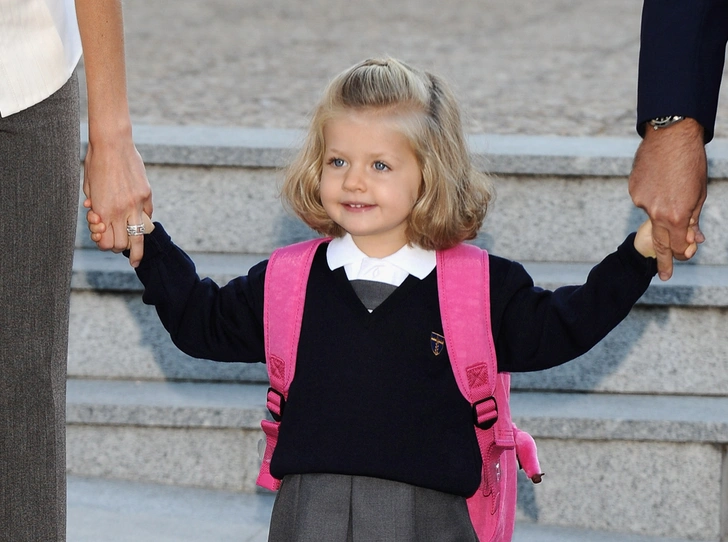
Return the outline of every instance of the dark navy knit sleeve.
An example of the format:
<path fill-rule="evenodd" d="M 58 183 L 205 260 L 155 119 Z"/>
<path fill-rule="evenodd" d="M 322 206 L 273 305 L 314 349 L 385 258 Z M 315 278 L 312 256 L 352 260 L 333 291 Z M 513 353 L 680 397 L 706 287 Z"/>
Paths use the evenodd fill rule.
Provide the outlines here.
<path fill-rule="evenodd" d="M 592 269 L 582 286 L 566 286 L 550 291 L 534 286 L 533 280 L 520 264 L 491 256 L 491 304 L 493 332 L 500 371 L 521 372 L 541 370 L 556 366 L 582 355 L 594 346 L 625 318 L 633 306 L 646 290 L 656 272 L 656 259 L 642 257 L 633 246 L 635 234 L 631 234 L 620 247 Z"/>
<path fill-rule="evenodd" d="M 194 263 L 187 254 L 174 244 L 161 224 L 156 223 L 153 232 L 145 236 L 144 258 L 135 273 L 144 285 L 143 302 L 155 307 L 161 321 L 176 346 L 190 356 L 219 361 L 264 362 L 263 325 L 263 287 L 266 262 L 262 262 L 253 267 L 247 276 L 238 277 L 221 287 L 208 278 L 202 279 L 198 276 Z"/>

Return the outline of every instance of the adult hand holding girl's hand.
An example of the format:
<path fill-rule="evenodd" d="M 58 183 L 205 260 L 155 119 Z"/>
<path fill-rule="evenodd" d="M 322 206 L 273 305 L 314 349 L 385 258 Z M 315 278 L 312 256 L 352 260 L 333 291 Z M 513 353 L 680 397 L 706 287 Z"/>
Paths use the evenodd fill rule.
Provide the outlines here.
<path fill-rule="evenodd" d="M 703 137 L 703 128 L 695 120 L 687 118 L 665 129 L 654 130 L 647 126 L 645 136 L 638 149 L 629 181 L 629 190 L 635 204 L 646 211 L 653 223 L 652 233 L 660 280 L 668 280 L 672 274 L 673 258 L 680 260 L 688 259 L 695 254 L 698 244 L 703 242 L 705 238 L 699 227 L 699 217 L 707 195 L 707 161 Z"/>
<path fill-rule="evenodd" d="M 87 213 L 87 219 L 91 240 L 98 244 L 107 230 L 107 226 L 102 220 L 100 215 L 95 212 L 91 206 L 91 199 L 86 199 L 83 205 L 90 210 Z M 120 250 L 133 250 L 134 243 L 140 243 L 143 251 L 143 235 L 132 236 L 127 235 L 127 245 Z M 144 225 L 144 233 L 151 233 L 155 227 L 149 216 L 146 212 L 142 212 L 142 218 L 140 224 Z M 132 264 L 133 267 L 138 267 L 138 262 Z M 139 261 L 141 261 L 141 255 Z"/>
<path fill-rule="evenodd" d="M 651 219 L 647 219 L 638 229 L 635 237 L 634 244 L 636 250 L 645 257 L 657 258 L 657 254 L 655 248 L 653 240 L 653 231 Z M 693 257 L 697 251 L 698 247 L 698 243 L 694 238 L 692 243 L 688 245 L 681 259 L 689 259 Z M 693 227 L 695 219 L 691 219 L 690 226 Z"/>
<path fill-rule="evenodd" d="M 151 190 L 142 160 L 130 138 L 128 140 L 115 141 L 114 148 L 107 148 L 90 144 L 84 164 L 84 192 L 87 198 L 83 205 L 90 209 L 93 201 L 93 213 L 105 222 L 103 230 L 99 230 L 91 237 L 101 250 L 111 250 L 118 253 L 126 249 L 131 249 L 130 264 L 135 268 L 141 260 L 143 253 L 143 240 L 128 235 L 127 226 L 141 224 L 141 213 L 152 214 Z"/>

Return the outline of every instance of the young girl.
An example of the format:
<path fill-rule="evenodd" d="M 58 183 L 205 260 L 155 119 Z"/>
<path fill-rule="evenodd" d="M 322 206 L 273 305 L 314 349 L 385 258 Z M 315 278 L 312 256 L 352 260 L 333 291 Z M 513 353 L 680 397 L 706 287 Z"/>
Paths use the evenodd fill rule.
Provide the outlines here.
<path fill-rule="evenodd" d="M 470 405 L 459 392 L 446 352 L 436 357 L 430 346 L 431 332 L 443 333 L 438 302 L 435 253 L 477 236 L 493 194 L 488 178 L 473 167 L 465 143 L 458 107 L 448 86 L 438 77 L 389 58 L 363 61 L 333 79 L 316 109 L 305 145 L 287 173 L 282 195 L 295 213 L 315 231 L 334 238 L 317 251 L 309 277 L 296 368 L 270 472 L 283 481 L 272 513 L 270 541 L 477 541 L 465 503 L 479 485 L 482 462 L 473 427 Z M 657 272 L 648 221 L 592 270 L 585 284 L 548 291 L 537 288 L 521 264 L 490 255 L 491 320 L 499 371 L 537 371 L 562 364 L 588 351 L 627 315 Z M 191 356 L 222 361 L 258 362 L 264 359 L 263 296 L 267 261 L 222 287 L 197 276 L 192 260 L 172 242 L 160 224 L 147 221 L 143 260 L 136 271 L 144 286 L 143 302 L 154 306 L 176 345 Z M 90 210 L 88 220 L 94 241 L 105 228 L 100 218 Z"/>

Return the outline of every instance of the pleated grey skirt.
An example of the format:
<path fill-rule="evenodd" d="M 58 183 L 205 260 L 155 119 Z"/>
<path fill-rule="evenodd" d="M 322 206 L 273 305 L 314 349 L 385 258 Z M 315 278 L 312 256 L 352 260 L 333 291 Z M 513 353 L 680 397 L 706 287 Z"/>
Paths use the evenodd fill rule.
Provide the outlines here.
<path fill-rule="evenodd" d="M 287 475 L 278 493 L 272 513 L 269 542 L 478 542 L 468 514 L 466 500 L 462 497 L 397 482 L 366 477 L 325 474 Z"/>

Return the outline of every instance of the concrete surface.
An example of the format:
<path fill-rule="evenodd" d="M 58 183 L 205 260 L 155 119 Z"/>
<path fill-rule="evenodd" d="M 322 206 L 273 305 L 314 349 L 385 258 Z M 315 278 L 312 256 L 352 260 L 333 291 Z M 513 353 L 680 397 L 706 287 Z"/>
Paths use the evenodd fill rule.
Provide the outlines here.
<path fill-rule="evenodd" d="M 125 0 L 124 5 L 126 24 L 129 94 L 134 122 L 142 124 L 188 124 L 280 128 L 305 128 L 307 115 L 329 78 L 363 58 L 388 54 L 441 74 L 450 81 L 466 110 L 468 131 L 475 133 L 633 136 L 641 2 L 637 0 L 593 0 L 584 3 L 571 0 L 453 0 L 444 4 L 421 0 L 376 0 L 365 2 L 327 0 L 266 2 L 262 0 Z M 728 136 L 728 101 L 722 98 L 716 137 Z"/>
<path fill-rule="evenodd" d="M 560 393 L 514 392 L 511 399 L 514 421 L 537 439 L 541 464 L 548 477 L 544 483 L 535 486 L 519 476 L 519 518 L 549 525 L 706 539 L 719 531 L 722 500 L 722 470 L 726 467 L 722 447 L 728 440 L 728 398 Z M 262 401 L 266 384 L 70 380 L 68 384 L 68 473 L 77 475 L 254 493 L 259 460 L 260 419 L 266 416 Z M 590 496 L 575 500 L 574 495 Z"/>

